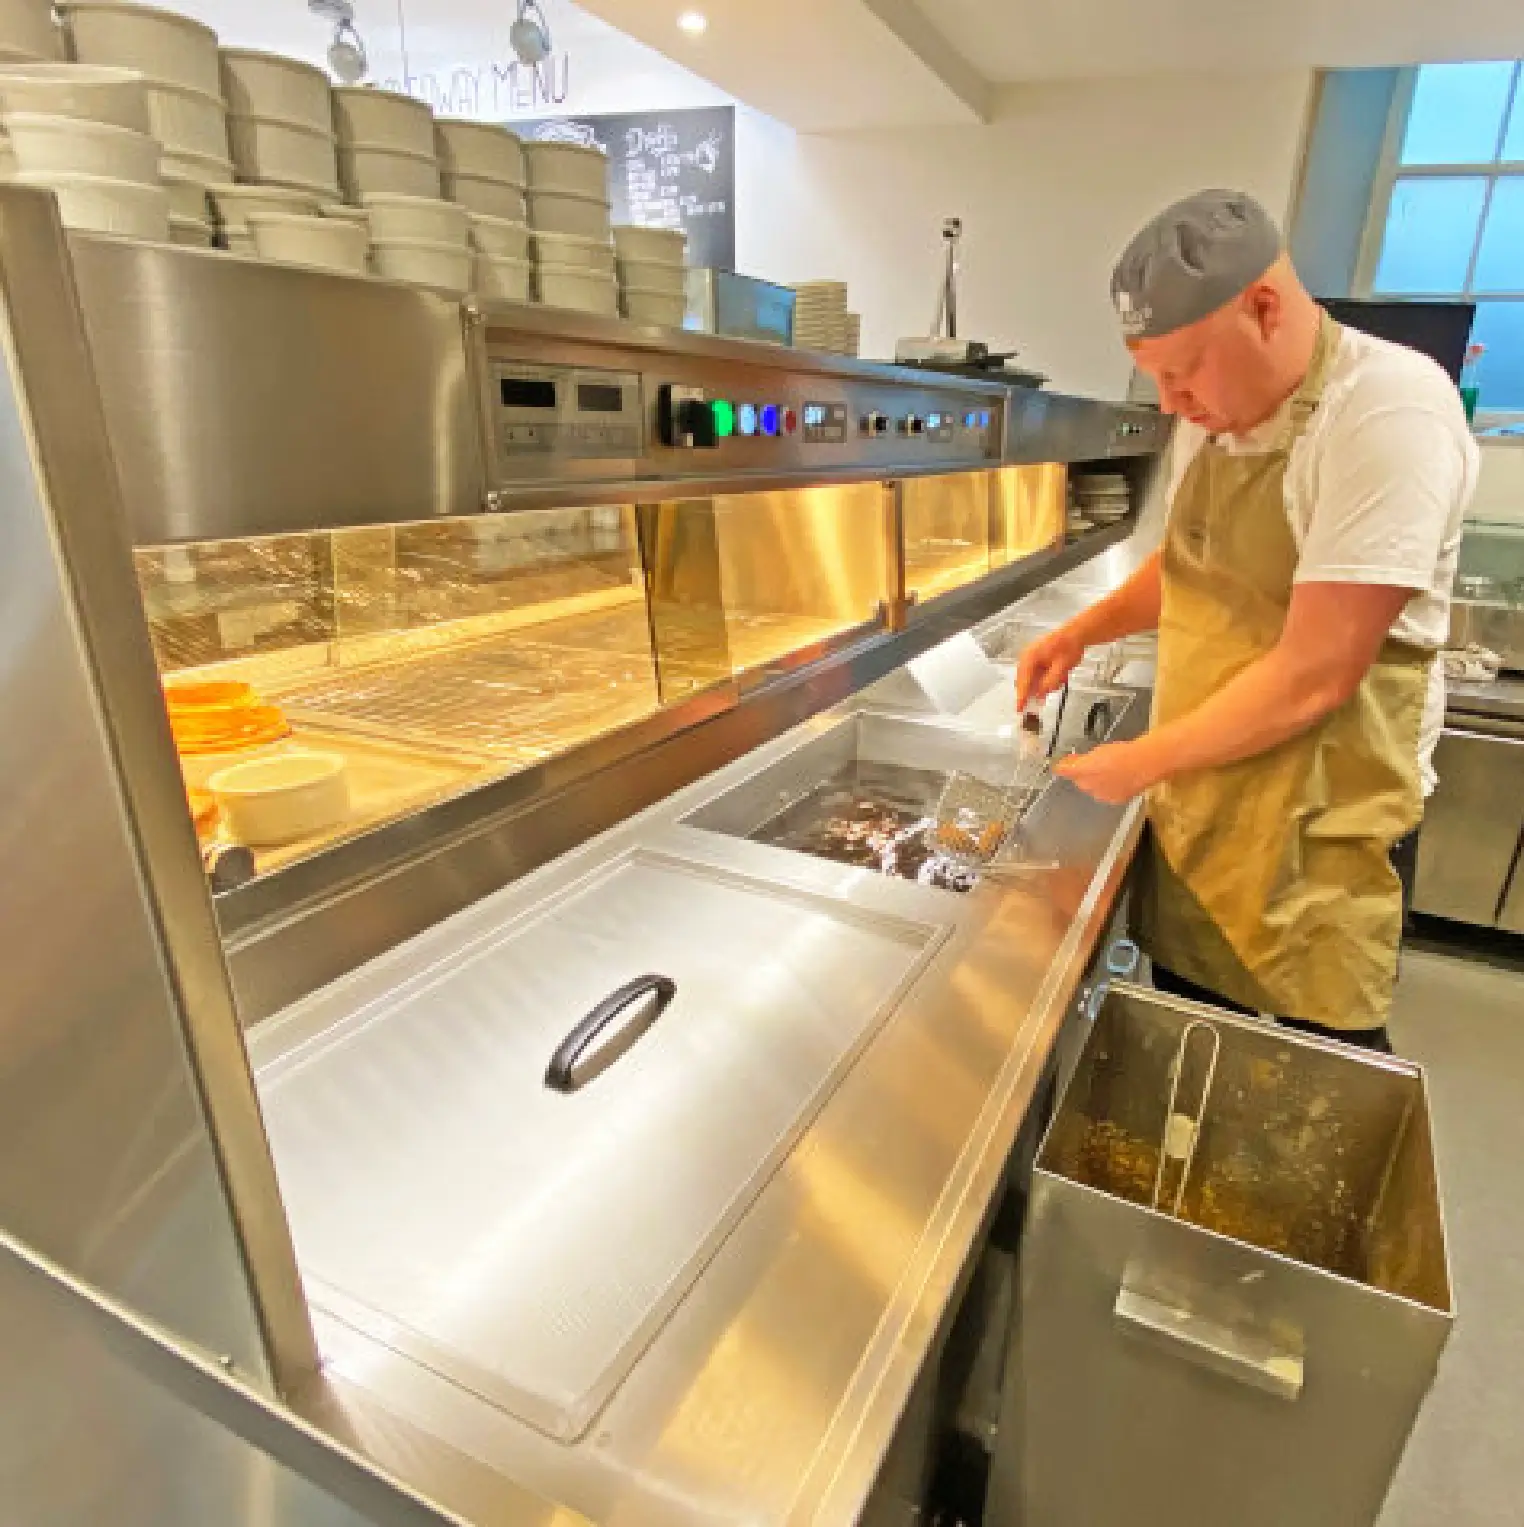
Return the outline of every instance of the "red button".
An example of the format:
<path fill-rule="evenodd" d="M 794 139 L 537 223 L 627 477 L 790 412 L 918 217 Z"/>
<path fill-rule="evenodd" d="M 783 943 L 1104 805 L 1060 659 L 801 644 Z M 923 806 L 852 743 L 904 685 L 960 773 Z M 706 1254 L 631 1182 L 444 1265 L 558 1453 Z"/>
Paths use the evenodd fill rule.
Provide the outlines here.
<path fill-rule="evenodd" d="M 794 409 L 785 409 L 782 414 L 783 432 L 790 435 L 796 432 L 798 424 L 798 418 Z"/>

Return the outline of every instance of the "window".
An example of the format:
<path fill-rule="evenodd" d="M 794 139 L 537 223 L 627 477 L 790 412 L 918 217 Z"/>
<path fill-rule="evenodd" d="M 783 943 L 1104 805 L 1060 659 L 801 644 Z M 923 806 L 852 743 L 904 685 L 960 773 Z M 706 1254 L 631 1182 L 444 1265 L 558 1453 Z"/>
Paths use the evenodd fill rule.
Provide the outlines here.
<path fill-rule="evenodd" d="M 1469 298 L 1478 304 L 1473 340 L 1486 347 L 1478 372 L 1481 408 L 1488 413 L 1524 413 L 1524 63 L 1515 60 L 1426 65 L 1412 71 L 1396 101 L 1387 157 L 1378 176 L 1361 285 L 1364 294 L 1380 297 Z"/>

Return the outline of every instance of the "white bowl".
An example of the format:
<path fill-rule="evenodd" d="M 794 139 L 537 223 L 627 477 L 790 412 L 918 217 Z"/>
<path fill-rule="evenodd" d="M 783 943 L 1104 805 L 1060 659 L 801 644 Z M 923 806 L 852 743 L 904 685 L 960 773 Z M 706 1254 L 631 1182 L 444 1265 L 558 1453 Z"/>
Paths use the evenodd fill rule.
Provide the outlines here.
<path fill-rule="evenodd" d="M 523 223 L 527 222 L 528 204 L 523 187 L 507 182 L 475 175 L 445 172 L 440 176 L 444 198 L 469 208 L 471 212 L 502 220 Z"/>
<path fill-rule="evenodd" d="M 324 201 L 319 207 L 320 216 L 349 222 L 355 225 L 364 227 L 368 236 L 371 228 L 370 215 L 362 208 L 352 206 L 346 203 L 330 201 Z"/>
<path fill-rule="evenodd" d="M 22 172 L 14 177 L 14 183 L 51 189 L 57 197 L 63 224 L 69 228 L 165 242 L 169 233 L 168 193 L 160 187 L 90 175 Z"/>
<path fill-rule="evenodd" d="M 269 182 L 304 189 L 333 198 L 340 194 L 334 139 L 330 133 L 283 121 L 230 115 L 228 122 L 228 137 L 236 171 L 244 181 L 262 183 Z"/>
<path fill-rule="evenodd" d="M 364 227 L 344 220 L 263 212 L 250 212 L 247 219 L 257 253 L 262 259 L 309 266 L 347 274 L 366 274 L 369 237 Z"/>
<path fill-rule="evenodd" d="M 342 86 L 332 89 L 334 128 L 341 142 L 349 145 L 391 149 L 436 159 L 433 112 L 427 104 L 400 93 L 360 86 Z"/>
<path fill-rule="evenodd" d="M 526 170 L 523 146 L 519 138 L 508 127 L 472 120 L 436 119 L 435 128 L 436 154 L 443 172 L 469 174 L 521 185 L 525 184 Z"/>
<path fill-rule="evenodd" d="M 230 158 L 177 151 L 166 149 L 161 156 L 161 175 L 195 181 L 205 186 L 225 184 L 232 182 L 234 168 Z"/>
<path fill-rule="evenodd" d="M 537 267 L 536 280 L 539 300 L 548 305 L 615 316 L 618 312 L 618 288 L 613 276 L 583 268 L 541 264 Z"/>
<path fill-rule="evenodd" d="M 642 227 L 634 225 L 618 225 L 613 228 L 613 239 L 620 258 L 629 261 L 686 264 L 687 234 L 681 230 Z"/>
<path fill-rule="evenodd" d="M 329 136 L 333 134 L 332 96 L 328 76 L 314 65 L 276 54 L 241 48 L 220 49 L 222 92 L 231 114 L 280 121 L 307 127 Z"/>
<path fill-rule="evenodd" d="M 599 148 L 570 143 L 530 141 L 523 144 L 529 188 L 533 191 L 542 190 L 566 192 L 605 201 L 610 197 L 608 156 Z"/>
<path fill-rule="evenodd" d="M 660 262 L 652 262 L 621 259 L 618 263 L 618 271 L 622 287 L 686 298 L 687 269 L 683 265 Z"/>
<path fill-rule="evenodd" d="M 145 78 L 144 86 L 152 131 L 167 152 L 197 155 L 224 161 L 230 159 L 226 108 L 221 98 L 171 81 Z"/>
<path fill-rule="evenodd" d="M 347 761 L 337 754 L 291 750 L 233 765 L 210 776 L 209 787 L 223 813 L 230 835 L 251 846 L 274 846 L 316 835 L 341 824 L 350 813 Z"/>
<path fill-rule="evenodd" d="M 24 111 L 105 123 L 144 133 L 152 132 L 141 74 L 134 71 L 72 63 L 0 64 L 0 104 L 8 111 Z"/>
<path fill-rule="evenodd" d="M 120 0 L 65 0 L 59 7 L 74 57 L 83 62 L 139 69 L 146 75 L 174 82 L 220 98 L 221 82 L 216 34 L 208 26 L 178 13 Z"/>
<path fill-rule="evenodd" d="M 6 112 L 3 119 L 19 169 L 26 172 L 84 174 L 150 185 L 159 183 L 160 147 L 154 136 L 109 124 L 83 121 L 77 118 L 48 116 L 24 112 Z"/>
<path fill-rule="evenodd" d="M 253 213 L 294 216 L 313 216 L 318 210 L 318 198 L 311 192 L 286 188 L 260 185 L 215 184 L 208 189 L 220 222 L 224 229 L 251 236 L 247 218 Z"/>
<path fill-rule="evenodd" d="M 606 240 L 537 231 L 532 236 L 536 259 L 547 264 L 580 267 L 598 271 L 610 275 L 616 274 L 614 247 Z"/>
<path fill-rule="evenodd" d="M 209 248 L 214 247 L 214 229 L 211 223 L 198 219 L 179 216 L 172 213 L 170 217 L 170 243 L 186 247 Z"/>
<path fill-rule="evenodd" d="M 527 194 L 529 224 L 538 232 L 570 234 L 578 237 L 608 242 L 611 234 L 610 206 L 607 200 L 575 192 L 530 189 Z"/>
<path fill-rule="evenodd" d="M 220 231 L 219 244 L 230 253 L 246 259 L 258 259 L 258 253 L 253 234 L 246 230 L 224 228 Z"/>
<path fill-rule="evenodd" d="M 468 212 L 462 207 L 434 198 L 371 193 L 361 197 L 363 207 L 369 215 L 372 232 L 377 241 L 418 241 L 466 247 L 469 241 L 470 221 Z"/>
<path fill-rule="evenodd" d="M 63 38 L 54 23 L 50 0 L 0 0 L 0 49 L 10 55 L 24 55 L 35 60 L 57 60 L 63 57 Z"/>
<path fill-rule="evenodd" d="M 532 261 L 477 253 L 474 264 L 474 291 L 490 299 L 523 302 L 530 301 L 532 296 L 532 278 L 534 267 Z"/>
<path fill-rule="evenodd" d="M 663 291 L 646 291 L 639 288 L 625 287 L 621 295 L 621 304 L 625 316 L 632 321 L 677 328 L 683 327 L 688 305 L 685 296 Z"/>
<path fill-rule="evenodd" d="M 178 176 L 165 175 L 160 179 L 168 195 L 171 216 L 199 221 L 210 221 L 212 214 L 208 202 L 206 186 L 199 181 Z"/>
<path fill-rule="evenodd" d="M 347 145 L 341 141 L 338 150 L 338 167 L 346 199 L 358 205 L 365 194 L 390 194 L 438 198 L 440 194 L 440 179 L 437 161 L 429 155 L 368 145 Z"/>
<path fill-rule="evenodd" d="M 473 253 L 468 247 L 447 243 L 411 240 L 376 240 L 372 246 L 373 264 L 377 274 L 394 279 L 446 290 L 456 295 L 463 295 L 470 290 L 473 272 Z"/>
<path fill-rule="evenodd" d="M 528 259 L 530 252 L 530 236 L 527 224 L 511 220 L 491 217 L 478 213 L 469 213 L 472 244 L 477 250 L 485 254 L 516 259 Z"/>

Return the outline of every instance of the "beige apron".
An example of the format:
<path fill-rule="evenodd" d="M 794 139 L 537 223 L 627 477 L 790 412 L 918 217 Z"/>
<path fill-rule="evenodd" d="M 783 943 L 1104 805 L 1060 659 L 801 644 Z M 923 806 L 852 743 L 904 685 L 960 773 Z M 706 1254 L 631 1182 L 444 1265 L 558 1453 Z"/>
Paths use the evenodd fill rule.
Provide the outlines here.
<path fill-rule="evenodd" d="M 1153 958 L 1176 974 L 1256 1010 L 1342 1029 L 1367 1029 L 1386 1023 L 1395 978 L 1402 917 L 1401 887 L 1388 855 L 1393 845 L 1417 826 L 1423 813 L 1417 749 L 1432 654 L 1389 640 L 1352 700 L 1306 732 L 1250 760 L 1179 776 L 1153 790 L 1149 803 L 1151 838 L 1138 899 L 1137 932 Z M 1308 376 L 1291 403 L 1285 436 L 1269 453 L 1234 456 L 1213 440 L 1202 445 L 1176 495 L 1163 549 L 1163 591 L 1154 725 L 1164 725 L 1194 710 L 1278 643 L 1289 607 L 1298 553 L 1285 509 L 1285 479 L 1291 451 L 1319 405 L 1340 329 L 1325 318 Z"/>

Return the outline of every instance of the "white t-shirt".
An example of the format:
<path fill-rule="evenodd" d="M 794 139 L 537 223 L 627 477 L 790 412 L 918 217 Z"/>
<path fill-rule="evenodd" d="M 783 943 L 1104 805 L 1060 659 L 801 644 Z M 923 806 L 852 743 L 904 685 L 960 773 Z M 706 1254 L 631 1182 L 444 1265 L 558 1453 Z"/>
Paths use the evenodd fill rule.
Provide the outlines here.
<path fill-rule="evenodd" d="M 1480 458 L 1454 383 L 1433 361 L 1411 350 L 1345 327 L 1332 360 L 1322 402 L 1291 454 L 1285 485 L 1286 513 L 1299 553 L 1296 582 L 1345 582 L 1410 588 L 1415 593 L 1392 627 L 1391 636 L 1438 652 L 1446 642 L 1464 515 L 1476 486 Z M 1420 767 L 1426 796 L 1434 789 L 1433 755 L 1443 728 L 1446 699 L 1442 665 L 1435 658 L 1420 741 Z M 1168 502 L 1172 502 L 1207 432 L 1182 420 L 1174 433 L 1167 468 Z M 1224 437 L 1221 443 L 1235 455 L 1271 450 L 1284 437 L 1289 407 L 1247 435 Z"/>

